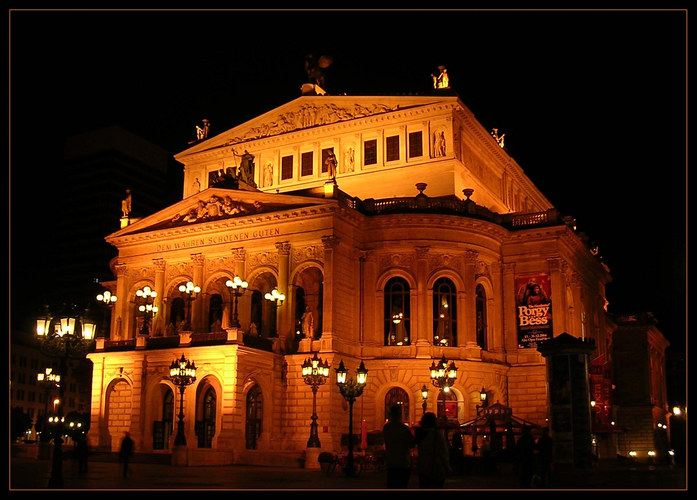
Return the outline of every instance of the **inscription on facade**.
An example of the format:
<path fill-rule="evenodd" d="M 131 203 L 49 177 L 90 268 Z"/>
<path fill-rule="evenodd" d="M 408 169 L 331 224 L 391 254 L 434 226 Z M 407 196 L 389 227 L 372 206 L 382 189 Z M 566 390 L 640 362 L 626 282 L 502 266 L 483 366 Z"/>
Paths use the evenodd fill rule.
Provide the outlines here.
<path fill-rule="evenodd" d="M 177 250 L 221 244 L 276 236 L 280 236 L 280 228 L 274 228 L 258 229 L 247 231 L 243 231 L 236 233 L 221 234 L 204 237 L 198 237 L 167 243 L 163 243 L 157 244 L 156 250 L 157 252 Z"/>

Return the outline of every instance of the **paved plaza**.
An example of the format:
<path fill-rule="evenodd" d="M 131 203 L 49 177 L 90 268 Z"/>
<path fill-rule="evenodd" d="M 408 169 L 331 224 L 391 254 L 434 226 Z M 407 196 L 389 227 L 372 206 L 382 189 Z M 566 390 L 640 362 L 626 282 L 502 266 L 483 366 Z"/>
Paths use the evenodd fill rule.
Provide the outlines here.
<path fill-rule="evenodd" d="M 367 471 L 356 477 L 347 477 L 338 471 L 328 475 L 316 470 L 286 467 L 271 467 L 242 465 L 177 467 L 170 465 L 138 462 L 130 464 L 128 477 L 123 477 L 121 466 L 114 457 L 108 459 L 90 460 L 87 473 L 79 473 L 75 460 L 65 460 L 63 466 L 63 489 L 68 490 L 379 490 L 385 487 L 386 475 L 385 471 Z M 551 481 L 550 490 L 580 490 L 584 489 L 607 490 L 687 490 L 685 468 L 681 466 L 653 466 L 646 464 L 627 464 L 611 461 L 597 466 L 592 471 L 554 474 Z M 10 490 L 16 492 L 48 489 L 52 461 L 29 458 L 14 458 L 10 459 Z M 512 470 L 502 470 L 492 474 L 469 473 L 449 476 L 444 488 L 458 490 L 519 490 L 518 477 Z M 419 489 L 416 475 L 412 474 L 409 489 Z"/>

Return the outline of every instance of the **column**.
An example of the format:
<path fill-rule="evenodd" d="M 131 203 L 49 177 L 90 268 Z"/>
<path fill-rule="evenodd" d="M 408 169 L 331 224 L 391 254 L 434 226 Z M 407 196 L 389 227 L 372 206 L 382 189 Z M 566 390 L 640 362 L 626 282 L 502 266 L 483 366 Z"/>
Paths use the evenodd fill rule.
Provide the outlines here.
<path fill-rule="evenodd" d="M 204 301 L 202 295 L 204 293 L 203 286 L 203 273 L 205 258 L 202 254 L 192 254 L 191 256 L 193 264 L 193 273 L 192 280 L 194 285 L 202 287 L 202 289 L 197 299 L 192 302 L 192 332 L 199 332 L 204 331 L 205 320 L 204 307 Z"/>
<path fill-rule="evenodd" d="M 323 327 L 322 338 L 325 340 L 330 339 L 333 333 L 333 299 L 334 295 L 333 282 L 335 251 L 339 243 L 339 237 L 331 235 L 321 237 L 321 239 L 324 249 L 324 267 L 323 271 L 324 275 L 323 304 Z"/>
<path fill-rule="evenodd" d="M 416 264 L 417 270 L 416 274 L 417 284 L 416 296 L 417 302 L 412 310 L 416 310 L 416 317 L 412 319 L 411 335 L 415 338 L 415 345 L 420 346 L 432 345 L 432 336 L 429 335 L 430 329 L 430 325 L 428 309 L 429 304 L 428 295 L 428 287 L 427 283 L 428 277 L 428 253 L 431 247 L 425 246 L 419 246 L 415 248 L 416 256 Z"/>
<path fill-rule="evenodd" d="M 117 263 L 115 266 L 115 271 L 117 278 L 117 287 L 116 292 L 117 300 L 114 306 L 113 312 L 115 317 L 113 321 L 114 325 L 110 338 L 113 340 L 123 340 L 127 338 L 125 327 L 130 324 L 128 312 L 129 312 L 130 302 L 127 292 L 127 268 L 125 264 Z"/>
<path fill-rule="evenodd" d="M 590 332 L 584 332 L 583 316 L 584 309 L 582 299 L 582 279 L 580 273 L 572 273 L 572 274 L 569 280 L 569 285 L 571 288 L 573 303 L 573 310 L 570 306 L 568 309 L 570 313 L 569 322 L 570 333 L 577 337 L 583 337 L 588 336 Z"/>
<path fill-rule="evenodd" d="M 502 352 L 504 349 L 504 337 L 502 317 L 502 301 L 503 293 L 501 284 L 502 282 L 502 267 L 500 262 L 496 262 L 491 265 L 491 274 L 493 293 L 493 297 L 489 298 L 489 304 L 492 306 L 488 308 L 487 313 L 491 344 L 490 350 L 494 352 Z"/>
<path fill-rule="evenodd" d="M 369 250 L 362 252 L 363 278 L 363 284 L 361 292 L 362 308 L 363 335 L 364 343 L 371 346 L 379 346 L 383 345 L 381 322 L 375 319 L 380 316 L 376 311 L 377 307 L 376 290 L 376 257 L 374 251 Z"/>
<path fill-rule="evenodd" d="M 232 276 L 239 276 L 241 279 L 246 280 L 246 250 L 241 247 L 231 249 L 233 263 Z M 241 329 L 248 328 L 250 305 L 252 292 L 248 290 L 245 294 L 238 298 L 238 317 L 240 321 Z M 227 305 L 223 313 L 223 324 L 225 328 L 231 328 L 229 324 L 234 298 L 230 295 L 230 301 Z M 244 310 L 245 314 L 242 314 Z"/>
<path fill-rule="evenodd" d="M 502 308 L 504 349 L 510 353 L 517 351 L 518 347 L 517 319 L 516 308 L 515 271 L 515 263 L 502 263 L 502 285 L 503 297 Z"/>
<path fill-rule="evenodd" d="M 466 347 L 477 347 L 476 332 L 476 302 L 475 298 L 476 264 L 478 256 L 478 252 L 473 250 L 467 250 L 465 257 L 464 279 L 465 287 L 465 302 L 463 322 L 465 325 L 465 336 L 464 338 Z"/>
<path fill-rule="evenodd" d="M 152 320 L 152 334 L 155 336 L 163 336 L 165 328 L 164 322 L 165 312 L 163 308 L 164 287 L 166 263 L 163 258 L 153 259 L 155 271 L 155 277 L 154 290 L 157 294 L 154 301 L 154 305 L 157 307 L 158 311 L 154 316 Z"/>
<path fill-rule="evenodd" d="M 286 346 L 292 331 L 292 325 L 289 324 L 293 319 L 293 312 L 291 308 L 293 302 L 290 297 L 291 293 L 288 285 L 289 275 L 289 260 L 291 248 L 290 242 L 279 242 L 275 244 L 278 252 L 278 282 L 277 287 L 280 293 L 285 294 L 286 298 L 283 304 L 277 308 L 277 328 L 280 342 L 282 346 Z"/>
<path fill-rule="evenodd" d="M 561 258 L 555 257 L 547 259 L 550 276 L 551 286 L 552 309 L 553 331 L 554 338 L 567 330 L 567 324 L 564 303 L 565 288 L 563 276 L 561 271 L 562 265 Z"/>

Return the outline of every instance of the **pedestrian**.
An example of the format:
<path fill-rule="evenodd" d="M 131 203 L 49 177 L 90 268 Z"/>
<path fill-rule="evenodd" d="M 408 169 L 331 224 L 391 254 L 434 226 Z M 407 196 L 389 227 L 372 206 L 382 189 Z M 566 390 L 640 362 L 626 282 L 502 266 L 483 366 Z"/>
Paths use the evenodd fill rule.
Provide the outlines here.
<path fill-rule="evenodd" d="M 385 447 L 385 462 L 387 470 L 387 488 L 407 488 L 411 473 L 411 450 L 415 447 L 416 443 L 412 432 L 402 420 L 402 406 L 396 404 L 391 406 L 388 421 L 383 427 L 383 435 Z"/>
<path fill-rule="evenodd" d="M 535 441 L 529 426 L 523 424 L 522 433 L 516 444 L 516 458 L 518 465 L 519 479 L 521 488 L 530 488 L 533 474 L 533 465 L 535 445 Z"/>
<path fill-rule="evenodd" d="M 547 426 L 542 429 L 542 434 L 536 444 L 536 449 L 541 481 L 541 485 L 544 487 L 549 487 L 551 478 L 551 470 L 553 459 L 553 440 L 549 435 L 549 430 Z"/>
<path fill-rule="evenodd" d="M 420 422 L 419 437 L 417 438 L 418 460 L 419 488 L 434 489 L 439 488 L 443 488 L 446 476 L 450 473 L 451 469 L 449 462 L 449 450 L 448 444 L 441 431 L 436 428 L 437 419 L 435 414 L 431 412 L 427 412 L 423 416 Z"/>
<path fill-rule="evenodd" d="M 125 435 L 121 443 L 119 455 L 121 461 L 123 466 L 123 477 L 126 478 L 128 473 L 128 464 L 132 454 L 134 442 L 130 437 L 129 432 L 125 432 Z"/>
<path fill-rule="evenodd" d="M 81 434 L 76 437 L 75 457 L 78 463 L 78 473 L 87 473 L 88 453 L 88 446 L 86 438 L 84 435 Z"/>

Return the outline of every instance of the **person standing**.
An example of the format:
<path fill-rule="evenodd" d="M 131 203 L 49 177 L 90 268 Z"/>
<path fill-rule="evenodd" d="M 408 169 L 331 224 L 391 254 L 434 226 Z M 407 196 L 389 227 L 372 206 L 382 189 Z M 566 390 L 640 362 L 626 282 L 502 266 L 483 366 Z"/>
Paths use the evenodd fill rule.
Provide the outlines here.
<path fill-rule="evenodd" d="M 522 433 L 516 444 L 516 458 L 518 462 L 519 479 L 521 488 L 527 488 L 531 487 L 531 483 L 534 470 L 533 465 L 535 445 L 535 440 L 531 433 L 530 427 L 525 424 L 522 428 Z"/>
<path fill-rule="evenodd" d="M 390 412 L 387 423 L 383 426 L 383 433 L 385 448 L 385 460 L 387 471 L 387 488 L 407 488 L 411 473 L 411 449 L 415 447 L 415 440 L 410 430 L 402 420 L 402 405 L 391 405 Z"/>
<path fill-rule="evenodd" d="M 433 412 L 426 412 L 420 422 L 419 437 L 417 440 L 418 460 L 419 488 L 425 488 L 430 489 L 443 488 L 446 477 L 451 470 L 449 462 L 449 453 L 448 444 L 442 433 L 436 428 L 437 418 Z"/>
<path fill-rule="evenodd" d="M 83 435 L 78 435 L 76 438 L 75 455 L 78 465 L 78 473 L 87 473 L 88 455 L 88 446 L 86 437 Z"/>
<path fill-rule="evenodd" d="M 551 472 L 551 468 L 553 460 L 553 441 L 549 434 L 549 428 L 545 426 L 542 430 L 542 434 L 536 444 L 537 457 L 539 464 L 541 481 L 543 487 L 550 487 Z"/>
<path fill-rule="evenodd" d="M 123 466 L 123 477 L 126 478 L 128 473 L 128 467 L 129 461 L 132 455 L 134 442 L 130 437 L 129 432 L 126 432 L 121 444 L 119 455 L 121 461 Z"/>

